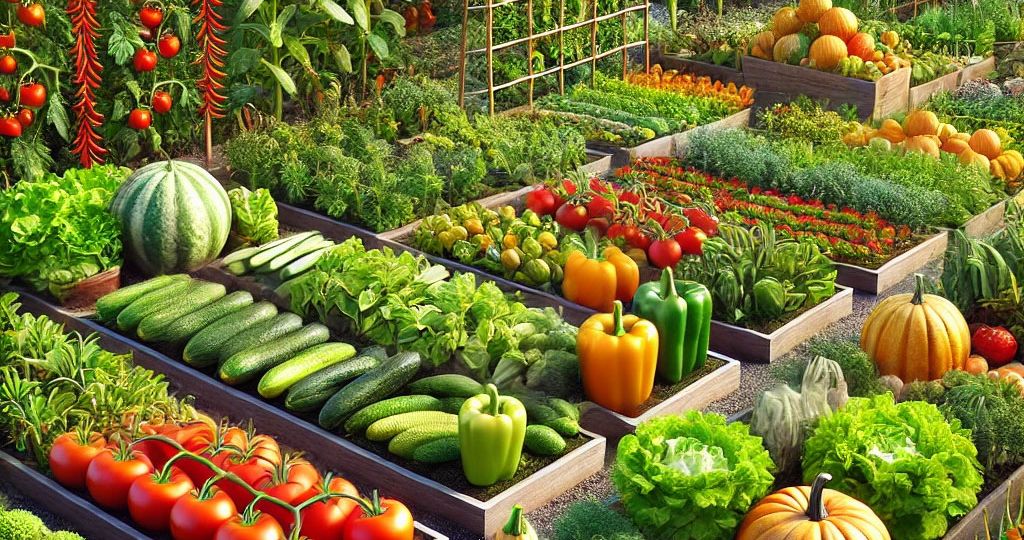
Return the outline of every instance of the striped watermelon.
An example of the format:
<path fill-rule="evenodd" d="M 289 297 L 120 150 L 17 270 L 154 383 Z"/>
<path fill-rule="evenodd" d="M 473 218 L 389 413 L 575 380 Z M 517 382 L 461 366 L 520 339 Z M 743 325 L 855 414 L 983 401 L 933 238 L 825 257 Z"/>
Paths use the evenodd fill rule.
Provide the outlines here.
<path fill-rule="evenodd" d="M 200 267 L 216 258 L 225 245 L 231 226 L 231 210 L 228 196 L 218 181 L 200 166 L 182 161 L 163 161 L 149 164 L 135 171 L 123 184 L 111 204 L 111 211 L 121 220 L 126 257 L 149 275 L 187 272 Z"/>

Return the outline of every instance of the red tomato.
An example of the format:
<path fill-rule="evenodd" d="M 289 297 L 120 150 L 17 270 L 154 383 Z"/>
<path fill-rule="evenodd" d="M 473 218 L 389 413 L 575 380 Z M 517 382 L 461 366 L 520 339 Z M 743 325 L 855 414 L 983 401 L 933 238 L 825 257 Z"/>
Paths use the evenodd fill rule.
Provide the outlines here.
<path fill-rule="evenodd" d="M 156 68 L 157 60 L 157 54 L 143 47 L 137 50 L 133 58 L 133 66 L 136 71 L 141 73 L 153 71 Z"/>
<path fill-rule="evenodd" d="M 214 458 L 214 464 L 236 474 L 249 485 L 256 488 L 269 482 L 282 460 L 280 449 L 275 440 L 267 435 L 254 435 L 250 437 L 246 432 L 235 428 L 229 428 L 225 435 L 225 446 Z M 217 485 L 231 496 L 238 508 L 245 508 L 254 499 L 250 493 L 232 482 L 221 480 Z"/>
<path fill-rule="evenodd" d="M 54 478 L 63 486 L 74 489 L 83 489 L 86 484 L 86 472 L 91 462 L 99 453 L 103 452 L 106 441 L 100 434 L 91 434 L 88 444 L 81 444 L 79 435 L 75 432 L 69 432 L 59 436 L 54 442 L 49 453 L 49 465 Z"/>
<path fill-rule="evenodd" d="M 526 204 L 529 209 L 541 216 L 553 214 L 557 209 L 555 196 L 551 190 L 547 188 L 542 188 L 529 192 L 526 197 Z"/>
<path fill-rule="evenodd" d="M 625 225 L 618 223 L 612 223 L 608 228 L 605 234 L 608 238 L 613 239 L 624 237 L 623 236 L 625 229 Z"/>
<path fill-rule="evenodd" d="M 0 87 L 0 102 L 10 102 L 11 98 L 10 91 L 4 87 Z"/>
<path fill-rule="evenodd" d="M 151 106 L 159 114 L 165 114 L 169 112 L 172 106 L 173 102 L 172 96 L 168 93 L 163 91 L 157 91 L 153 93 Z"/>
<path fill-rule="evenodd" d="M 47 96 L 47 91 L 44 85 L 40 83 L 24 83 L 19 90 L 19 100 L 21 105 L 26 107 L 39 108 L 45 104 Z"/>
<path fill-rule="evenodd" d="M 701 255 L 703 251 L 703 242 L 707 239 L 707 235 L 704 231 L 697 227 L 690 227 L 675 236 L 675 238 L 684 254 L 693 255 Z"/>
<path fill-rule="evenodd" d="M 356 508 L 345 522 L 343 538 L 347 540 L 412 540 L 414 527 L 412 515 L 404 504 L 396 500 L 390 499 L 379 499 L 374 491 L 374 500 L 369 506 L 369 512 L 361 506 Z"/>
<path fill-rule="evenodd" d="M 40 3 L 32 3 L 27 5 L 20 5 L 17 9 L 17 17 L 19 21 L 27 26 L 34 27 L 42 26 L 45 22 L 45 9 Z"/>
<path fill-rule="evenodd" d="M 144 6 L 139 12 L 140 23 L 151 30 L 159 27 L 163 20 L 163 13 L 162 9 L 156 6 Z"/>
<path fill-rule="evenodd" d="M 694 207 L 684 209 L 684 214 L 687 218 L 692 226 L 696 226 L 705 232 L 709 236 L 717 236 L 719 219 L 717 217 L 709 215 L 707 212 L 700 208 Z"/>
<path fill-rule="evenodd" d="M 194 491 L 179 499 L 171 509 L 169 521 L 171 535 L 176 540 L 212 540 L 217 532 L 221 525 L 235 517 L 237 513 L 235 506 L 230 497 L 215 487 L 206 493 L 198 493 Z"/>
<path fill-rule="evenodd" d="M 1018 343 L 1011 332 L 1002 326 L 994 327 L 982 325 L 972 335 L 972 347 L 975 353 L 984 357 L 992 368 L 1006 364 L 1016 357 L 1018 350 Z"/>
<path fill-rule="evenodd" d="M 13 29 L 4 34 L 0 34 L 0 48 L 4 49 L 8 49 L 16 47 L 16 36 Z"/>
<path fill-rule="evenodd" d="M 627 225 L 623 231 L 623 237 L 630 246 L 645 250 L 649 247 L 651 241 L 649 237 L 644 234 L 636 225 Z"/>
<path fill-rule="evenodd" d="M 559 207 L 556 212 L 555 217 L 556 221 L 562 226 L 575 231 L 583 231 L 589 221 L 589 217 L 587 210 L 584 206 L 578 206 L 567 202 Z"/>
<path fill-rule="evenodd" d="M 20 137 L 22 134 L 23 128 L 20 122 L 13 116 L 7 116 L 9 117 L 0 118 L 0 136 L 15 138 Z"/>
<path fill-rule="evenodd" d="M 610 218 L 614 215 L 615 211 L 614 203 L 600 195 L 595 195 L 587 205 L 587 212 L 592 218 L 601 217 Z"/>
<path fill-rule="evenodd" d="M 637 205 L 639 205 L 641 201 L 641 197 L 640 194 L 632 191 L 623 191 L 618 194 L 619 201 L 627 203 Z"/>
<path fill-rule="evenodd" d="M 301 515 L 301 534 L 311 540 L 335 540 L 341 538 L 345 521 L 357 506 L 357 502 L 341 497 L 315 503 L 302 510 Z M 342 478 L 331 478 L 326 486 L 322 486 L 317 491 L 316 495 L 326 492 L 346 494 L 358 498 L 358 490 L 349 482 Z"/>
<path fill-rule="evenodd" d="M 596 217 L 588 220 L 587 227 L 593 229 L 598 235 L 598 237 L 606 236 L 607 232 L 610 227 L 609 220 L 604 217 Z"/>
<path fill-rule="evenodd" d="M 34 121 L 34 113 L 31 109 L 23 108 L 17 113 L 16 118 L 23 128 L 27 128 L 31 126 Z"/>
<path fill-rule="evenodd" d="M 158 50 L 160 55 L 164 58 L 171 58 L 177 55 L 180 49 L 181 45 L 180 39 L 175 34 L 166 34 L 158 41 Z"/>
<path fill-rule="evenodd" d="M 96 456 L 89 465 L 86 475 L 86 487 L 91 496 L 101 506 L 111 509 L 126 509 L 129 490 L 135 480 L 153 471 L 152 464 L 145 456 L 132 450 L 122 449 L 107 449 Z"/>
<path fill-rule="evenodd" d="M 280 524 L 272 517 L 266 514 L 258 513 L 251 520 L 241 516 L 237 516 L 221 525 L 214 536 L 214 540 L 285 540 L 285 534 Z"/>
<path fill-rule="evenodd" d="M 152 122 L 152 116 L 149 110 L 137 108 L 131 111 L 127 123 L 130 128 L 138 130 L 144 130 L 149 128 Z"/>
<path fill-rule="evenodd" d="M 176 502 L 187 495 L 195 488 L 189 477 L 178 469 L 172 467 L 169 478 L 161 478 L 158 473 L 144 475 L 136 479 L 129 490 L 127 502 L 130 515 L 137 524 L 150 531 L 161 532 L 168 530 L 171 510 Z"/>
<path fill-rule="evenodd" d="M 16 72 L 18 65 L 17 61 L 13 55 L 8 54 L 0 57 L 0 74 L 12 74 Z"/>
<path fill-rule="evenodd" d="M 669 267 L 673 267 L 678 263 L 682 256 L 682 251 L 679 243 L 673 238 L 653 240 L 647 250 L 648 261 L 656 267 L 660 269 Z"/>
<path fill-rule="evenodd" d="M 266 494 L 293 505 L 310 498 L 317 493 L 317 487 L 321 479 L 319 473 L 313 465 L 301 458 L 293 458 L 283 463 L 276 468 L 271 478 L 267 481 L 255 487 Z M 292 513 L 279 505 L 261 499 L 255 506 L 256 510 L 272 516 L 285 528 L 291 529 L 295 518 Z"/>

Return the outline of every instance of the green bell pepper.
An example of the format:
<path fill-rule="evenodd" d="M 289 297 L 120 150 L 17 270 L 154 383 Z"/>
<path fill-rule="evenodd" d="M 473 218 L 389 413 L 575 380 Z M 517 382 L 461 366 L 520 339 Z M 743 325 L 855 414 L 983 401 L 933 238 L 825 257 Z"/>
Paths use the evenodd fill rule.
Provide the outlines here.
<path fill-rule="evenodd" d="M 687 281 L 675 282 L 671 269 L 665 268 L 660 281 L 645 283 L 638 288 L 633 301 L 633 310 L 636 315 L 654 323 L 659 333 L 659 347 L 657 367 L 657 374 L 667 382 L 674 384 L 690 373 L 703 366 L 707 356 L 712 310 L 712 297 L 710 292 L 703 284 Z"/>
<path fill-rule="evenodd" d="M 519 467 L 527 424 L 527 413 L 523 404 L 511 396 L 499 396 L 496 385 L 488 384 L 485 393 L 466 400 L 459 412 L 459 436 L 461 459 L 465 476 L 471 484 L 484 487 L 512 478 Z"/>

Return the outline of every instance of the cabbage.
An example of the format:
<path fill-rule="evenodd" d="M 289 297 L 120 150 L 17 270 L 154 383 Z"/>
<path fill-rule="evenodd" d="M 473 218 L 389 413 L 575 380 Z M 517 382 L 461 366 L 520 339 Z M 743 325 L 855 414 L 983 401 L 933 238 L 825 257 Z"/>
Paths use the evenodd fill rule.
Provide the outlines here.
<path fill-rule="evenodd" d="M 659 417 L 641 424 L 634 435 L 628 435 L 619 442 L 613 479 L 627 514 L 648 538 L 707 540 L 730 539 L 749 508 L 769 491 L 773 483 L 772 469 L 773 463 L 760 438 L 750 435 L 748 427 L 741 423 L 727 424 L 723 416 L 692 411 L 680 416 Z"/>

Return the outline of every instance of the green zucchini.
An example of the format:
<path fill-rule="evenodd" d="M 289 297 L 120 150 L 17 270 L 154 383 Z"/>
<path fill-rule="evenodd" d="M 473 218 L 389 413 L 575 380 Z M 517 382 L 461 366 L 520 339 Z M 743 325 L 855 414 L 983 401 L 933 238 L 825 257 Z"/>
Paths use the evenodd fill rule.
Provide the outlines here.
<path fill-rule="evenodd" d="M 222 264 L 226 270 L 235 275 L 243 275 L 250 270 L 248 263 L 249 258 L 259 252 L 260 247 L 251 247 L 238 250 L 230 254 L 223 259 Z"/>
<path fill-rule="evenodd" d="M 196 281 L 170 306 L 166 309 L 148 316 L 139 323 L 137 330 L 138 337 L 144 341 L 152 341 L 153 336 L 160 336 L 178 319 L 212 303 L 226 295 L 226 290 L 224 286 L 218 283 Z"/>
<path fill-rule="evenodd" d="M 333 243 L 319 235 L 314 235 L 299 243 L 262 266 L 255 268 L 255 272 L 260 273 L 264 273 L 277 272 L 293 261 L 311 252 L 324 247 Z"/>
<path fill-rule="evenodd" d="M 293 235 L 286 238 L 278 244 L 263 248 L 249 259 L 248 264 L 251 268 L 257 268 L 269 262 L 275 258 L 309 238 L 315 236 L 320 236 L 320 232 L 310 231 Z"/>
<path fill-rule="evenodd" d="M 308 348 L 325 342 L 331 337 L 328 327 L 318 323 L 313 323 L 292 332 L 269 344 L 253 347 L 242 351 L 230 357 L 220 366 L 219 373 L 220 378 L 225 382 L 232 385 L 242 384 L 250 380 Z"/>
<path fill-rule="evenodd" d="M 403 413 L 421 411 L 442 411 L 442 403 L 439 399 L 426 395 L 410 395 L 394 397 L 374 403 L 361 409 L 349 418 L 344 425 L 346 433 L 361 434 L 368 426 L 381 419 Z"/>
<path fill-rule="evenodd" d="M 186 363 L 199 367 L 205 367 L 216 363 L 220 348 L 235 335 L 259 323 L 273 318 L 277 313 L 277 308 L 272 303 L 264 301 L 250 305 L 221 318 L 210 324 L 191 338 L 186 345 L 183 352 L 183 358 Z"/>
<path fill-rule="evenodd" d="M 472 378 L 459 374 L 443 374 L 424 378 L 413 382 L 409 386 L 409 392 L 415 394 L 425 394 L 437 397 L 456 397 L 469 398 L 484 392 L 484 386 Z"/>
<path fill-rule="evenodd" d="M 188 289 L 192 281 L 190 278 L 186 280 L 178 280 L 160 289 L 151 292 L 137 299 L 119 313 L 116 318 L 116 327 L 123 331 L 134 331 L 142 320 L 148 316 L 166 309 L 177 301 L 184 291 Z"/>
<path fill-rule="evenodd" d="M 209 305 L 178 319 L 161 334 L 151 336 L 152 341 L 170 342 L 175 343 L 187 340 L 206 327 L 221 318 L 252 304 L 254 300 L 251 294 L 246 291 L 236 291 L 225 296 Z"/>
<path fill-rule="evenodd" d="M 330 244 L 322 248 L 307 254 L 291 262 L 281 270 L 278 276 L 282 282 L 302 274 L 312 268 L 322 256 L 336 246 L 332 241 Z"/>
<path fill-rule="evenodd" d="M 268 344 L 302 327 L 304 322 L 299 315 L 289 312 L 283 312 L 270 319 L 258 323 L 235 335 L 223 343 L 217 352 L 218 363 L 222 363 L 232 356 L 244 350 Z"/>
<path fill-rule="evenodd" d="M 143 296 L 162 288 L 174 282 L 187 280 L 188 276 L 181 274 L 160 276 L 138 283 L 124 287 L 105 295 L 97 300 L 96 305 L 97 318 L 103 322 L 113 321 L 121 311 Z"/>
<path fill-rule="evenodd" d="M 290 410 L 300 412 L 308 412 L 319 408 L 348 382 L 377 367 L 387 356 L 384 347 L 374 346 L 363 350 L 356 358 L 316 371 L 298 382 L 289 389 L 285 401 L 285 407 Z"/>
<path fill-rule="evenodd" d="M 303 351 L 283 363 L 276 366 L 267 372 L 260 380 L 258 386 L 258 391 L 264 398 L 274 398 L 283 393 L 300 380 L 315 372 L 347 360 L 353 357 L 356 351 L 354 347 L 346 343 L 334 342 L 313 346 Z"/>
<path fill-rule="evenodd" d="M 378 367 L 364 374 L 341 389 L 330 398 L 321 410 L 318 419 L 321 426 L 328 429 L 337 429 L 349 415 L 373 402 L 390 396 L 406 385 L 419 371 L 421 362 L 419 354 L 415 352 L 402 352 L 386 360 Z"/>

